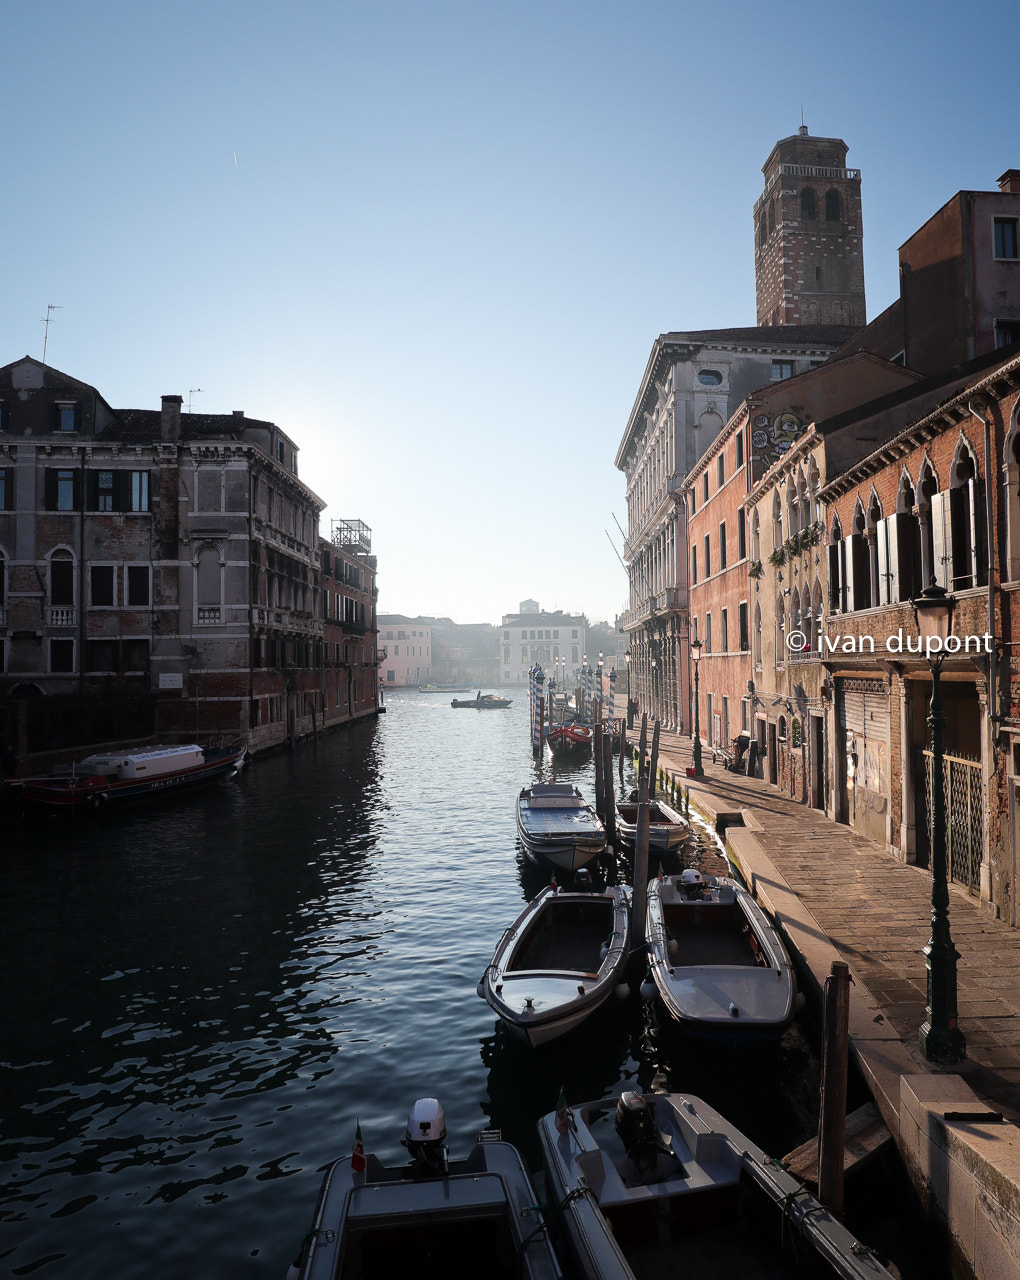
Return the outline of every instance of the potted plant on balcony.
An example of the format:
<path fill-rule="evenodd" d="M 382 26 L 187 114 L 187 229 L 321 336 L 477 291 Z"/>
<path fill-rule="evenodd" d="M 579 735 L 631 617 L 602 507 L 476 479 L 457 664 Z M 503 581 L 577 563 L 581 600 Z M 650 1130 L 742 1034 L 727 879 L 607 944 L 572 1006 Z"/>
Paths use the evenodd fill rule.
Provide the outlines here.
<path fill-rule="evenodd" d="M 753 580 L 759 580 L 763 575 L 763 566 L 761 560 L 752 560 L 748 570 L 749 578 Z"/>
<path fill-rule="evenodd" d="M 775 548 L 769 557 L 769 561 L 774 567 L 778 568 L 782 566 L 786 563 L 786 547 L 781 545 Z"/>

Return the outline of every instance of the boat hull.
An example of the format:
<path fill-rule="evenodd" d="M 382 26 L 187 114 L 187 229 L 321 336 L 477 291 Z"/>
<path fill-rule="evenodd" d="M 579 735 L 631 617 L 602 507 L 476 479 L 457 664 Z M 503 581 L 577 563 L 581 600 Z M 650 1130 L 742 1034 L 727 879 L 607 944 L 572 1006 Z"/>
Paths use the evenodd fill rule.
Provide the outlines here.
<path fill-rule="evenodd" d="M 649 882 L 646 921 L 650 968 L 661 1002 L 674 1024 L 689 1035 L 736 1042 L 752 1039 L 777 1039 L 793 1019 L 796 985 L 792 965 L 777 931 L 744 888 L 727 877 L 706 876 L 694 895 L 678 875 L 657 878 Z"/>
<path fill-rule="evenodd" d="M 243 741 L 239 741 L 223 754 L 206 759 L 203 764 L 153 777 L 121 780 L 97 774 L 85 776 L 69 775 L 25 779 L 22 788 L 23 798 L 27 807 L 60 815 L 72 815 L 113 811 L 141 803 L 163 799 L 208 785 L 232 773 L 243 763 L 247 750 Z"/>
<path fill-rule="evenodd" d="M 532 1280 L 562 1280 L 562 1275 L 543 1223 L 536 1195 L 517 1149 L 506 1143 L 490 1139 L 479 1142 L 466 1160 L 451 1162 L 447 1176 L 414 1174 L 410 1165 L 402 1169 L 385 1168 L 373 1154 L 366 1155 L 364 1171 L 353 1171 L 350 1156 L 335 1162 L 326 1170 L 312 1224 L 295 1267 L 299 1280 L 336 1280 L 355 1275 L 361 1280 L 389 1280 L 393 1275 L 415 1274 L 417 1233 L 422 1233 L 422 1245 L 479 1266 L 481 1275 L 506 1261 L 502 1250 L 511 1249 L 519 1275 Z M 481 1249 L 492 1251 L 488 1260 Z"/>
<path fill-rule="evenodd" d="M 573 872 L 589 863 L 605 850 L 605 829 L 578 790 L 566 784 L 544 784 L 523 790 L 517 800 L 517 828 L 520 841 L 526 856 L 538 865 L 564 871 Z"/>
<path fill-rule="evenodd" d="M 503 936 L 482 979 L 479 991 L 515 1037 L 535 1048 L 563 1036 L 585 1021 L 610 998 L 622 976 L 628 957 L 629 919 L 626 892 L 615 886 L 602 893 L 566 893 L 547 887 L 529 904 Z"/>
<path fill-rule="evenodd" d="M 678 813 L 659 800 L 649 805 L 649 850 L 659 854 L 674 852 L 684 847 L 692 837 L 693 832 L 689 823 Z M 636 847 L 637 831 L 637 804 L 624 804 L 617 805 L 617 833 L 622 845 L 629 848 Z"/>
<path fill-rule="evenodd" d="M 563 1227 L 579 1273 L 588 1280 L 634 1280 L 634 1274 L 732 1275 L 751 1280 L 788 1272 L 781 1270 L 784 1252 L 806 1264 L 804 1273 L 839 1280 L 890 1280 L 889 1270 L 797 1181 L 716 1111 L 694 1096 L 648 1095 L 658 1143 L 626 1146 L 615 1129 L 616 1098 L 578 1105 L 567 1116 L 546 1115 L 538 1126 L 551 1201 L 561 1205 Z"/>

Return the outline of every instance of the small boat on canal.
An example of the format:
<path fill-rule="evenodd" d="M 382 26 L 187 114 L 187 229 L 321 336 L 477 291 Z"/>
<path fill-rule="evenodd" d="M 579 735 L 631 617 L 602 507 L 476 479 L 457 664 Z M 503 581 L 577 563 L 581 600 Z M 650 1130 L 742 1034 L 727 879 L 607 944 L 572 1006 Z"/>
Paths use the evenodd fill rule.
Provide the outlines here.
<path fill-rule="evenodd" d="M 629 914 L 626 891 L 618 886 L 599 891 L 566 892 L 548 885 L 529 903 L 502 937 L 477 989 L 514 1035 L 534 1048 L 566 1034 L 587 1019 L 611 996 L 620 981 L 628 959 Z"/>
<path fill-rule="evenodd" d="M 678 812 L 659 799 L 648 802 L 649 830 L 649 851 L 659 855 L 675 852 L 685 846 L 692 836 L 692 827 Z M 617 806 L 617 832 L 621 845 L 631 849 L 636 847 L 638 803 L 619 802 Z"/>
<path fill-rule="evenodd" d="M 591 753 L 594 737 L 593 728 L 572 723 L 558 725 L 548 730 L 546 740 L 555 759 L 585 759 Z"/>
<path fill-rule="evenodd" d="M 445 1113 L 435 1098 L 422 1098 L 411 1107 L 404 1141 L 412 1160 L 402 1167 L 386 1167 L 372 1154 L 363 1152 L 359 1125 L 353 1155 L 335 1161 L 326 1170 L 312 1224 L 287 1280 L 392 1280 L 393 1276 L 485 1276 L 495 1280 L 561 1280 L 562 1274 L 541 1215 L 538 1199 L 518 1151 L 492 1131 L 483 1131 L 466 1159 L 451 1161 L 446 1145 Z"/>
<path fill-rule="evenodd" d="M 884 1261 L 854 1237 L 806 1188 L 703 1100 L 689 1095 L 624 1093 L 620 1096 L 561 1109 L 540 1119 L 539 1131 L 551 1201 L 560 1205 L 564 1229 L 579 1274 L 587 1280 L 633 1280 L 637 1277 L 683 1276 L 687 1280 L 738 1277 L 742 1280 L 773 1280 L 778 1276 L 807 1276 L 829 1280 L 892 1280 Z"/>
<path fill-rule="evenodd" d="M 606 842 L 605 829 L 577 787 L 564 783 L 549 783 L 522 789 L 517 800 L 517 828 L 520 841 L 526 855 L 539 865 L 572 872 L 584 866 L 602 853 Z"/>
<path fill-rule="evenodd" d="M 247 750 L 245 740 L 239 737 L 220 747 L 205 749 L 196 744 L 151 747 L 131 752 L 92 755 L 70 767 L 44 776 L 24 778 L 21 784 L 26 809 L 61 815 L 112 811 L 138 803 L 160 799 L 208 785 L 235 772 L 243 763 Z"/>
<path fill-rule="evenodd" d="M 507 708 L 512 704 L 511 700 L 502 698 L 493 694 L 483 694 L 479 691 L 475 699 L 452 700 L 451 704 L 452 708 L 472 708 L 480 710 L 487 709 L 502 709 Z"/>
<path fill-rule="evenodd" d="M 793 1019 L 796 994 L 794 971 L 778 933 L 749 893 L 737 881 L 688 868 L 678 875 L 658 876 L 648 886 L 646 924 L 650 969 L 661 1000 L 670 1017 L 688 1034 L 730 1041 L 779 1038 Z"/>

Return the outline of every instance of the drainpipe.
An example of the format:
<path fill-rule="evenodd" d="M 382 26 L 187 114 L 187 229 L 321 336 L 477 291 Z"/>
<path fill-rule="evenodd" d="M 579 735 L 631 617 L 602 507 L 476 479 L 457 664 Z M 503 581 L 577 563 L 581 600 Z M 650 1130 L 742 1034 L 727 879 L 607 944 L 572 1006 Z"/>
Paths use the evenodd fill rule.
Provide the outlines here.
<path fill-rule="evenodd" d="M 994 533 L 993 505 L 991 487 L 991 420 L 970 400 L 967 407 L 972 416 L 984 425 L 984 463 L 986 494 L 986 539 L 988 550 L 987 589 L 988 630 L 992 640 L 991 652 L 989 656 L 989 716 L 992 728 L 992 743 L 994 751 L 997 741 L 998 707 L 996 695 L 996 671 L 997 655 L 995 645 L 994 604 L 994 570 L 996 549 Z"/>

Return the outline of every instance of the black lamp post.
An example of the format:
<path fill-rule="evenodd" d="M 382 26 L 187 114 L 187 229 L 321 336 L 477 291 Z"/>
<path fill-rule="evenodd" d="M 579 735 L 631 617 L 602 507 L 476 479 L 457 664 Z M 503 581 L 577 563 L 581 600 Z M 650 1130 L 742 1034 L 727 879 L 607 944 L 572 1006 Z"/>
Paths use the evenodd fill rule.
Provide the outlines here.
<path fill-rule="evenodd" d="M 631 694 L 631 679 L 630 675 L 632 656 L 631 650 L 628 648 L 625 652 L 624 656 L 627 674 L 627 730 L 633 730 L 634 720 L 634 703 Z"/>
<path fill-rule="evenodd" d="M 927 1017 L 919 1031 L 919 1047 L 927 1061 L 943 1064 L 951 1064 L 966 1058 L 966 1040 L 957 1023 L 957 963 L 959 956 L 950 935 L 945 799 L 943 772 L 944 757 L 943 728 L 945 723 L 940 685 L 940 671 L 952 625 L 952 614 L 956 601 L 940 586 L 932 583 L 913 602 L 919 632 L 931 670 L 933 687 L 928 720 L 932 740 L 931 827 L 931 936 L 924 951 L 927 973 Z M 938 648 L 933 654 L 932 643 L 939 640 Z"/>
<path fill-rule="evenodd" d="M 691 640 L 689 647 L 694 663 L 694 733 L 693 756 L 693 777 L 704 777 L 702 762 L 700 736 L 699 697 L 699 665 L 703 643 L 699 640 Z"/>

